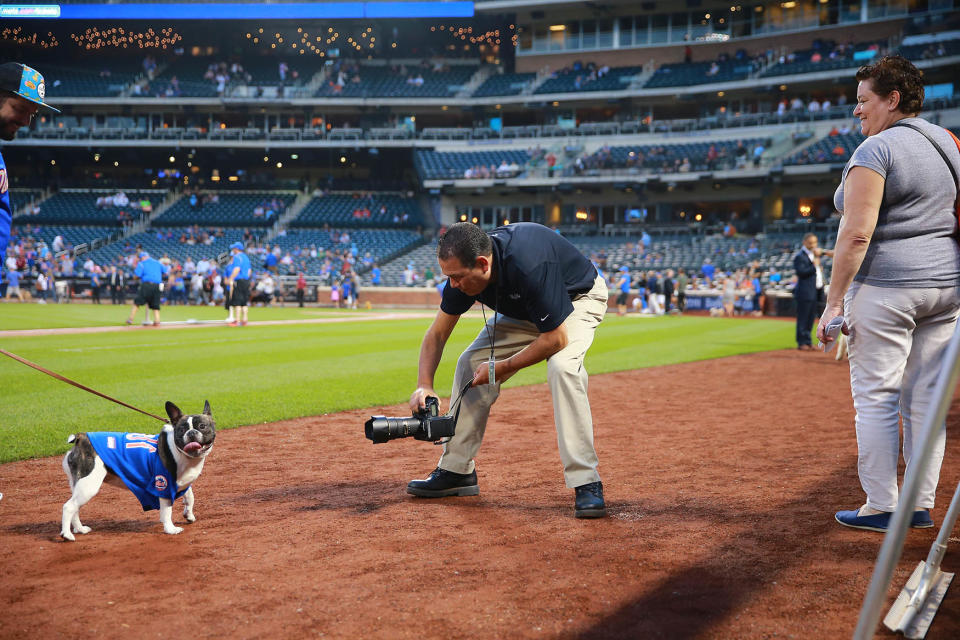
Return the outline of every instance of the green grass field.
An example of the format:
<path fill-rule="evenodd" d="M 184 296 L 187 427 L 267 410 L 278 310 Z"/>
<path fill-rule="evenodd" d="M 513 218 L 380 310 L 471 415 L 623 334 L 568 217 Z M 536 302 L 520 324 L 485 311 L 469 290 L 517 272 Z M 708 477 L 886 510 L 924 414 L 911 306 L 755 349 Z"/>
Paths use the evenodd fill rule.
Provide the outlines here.
<path fill-rule="evenodd" d="M 162 416 L 164 400 L 172 400 L 188 413 L 198 412 L 209 398 L 219 429 L 296 417 L 405 402 L 415 385 L 419 342 L 431 320 L 411 318 L 318 324 L 196 328 L 0 338 L 0 347 L 142 409 Z M 699 316 L 655 318 L 621 317 L 610 314 L 601 326 L 585 363 L 593 374 L 793 347 L 793 324 L 776 319 L 722 319 Z M 158 422 L 65 384 L 0 355 L 0 388 L 4 389 L 0 417 L 0 463 L 64 452 L 68 434 L 87 430 L 158 431 Z M 32 328 L 104 326 L 121 324 L 128 310 L 121 306 L 4 304 L 0 308 L 0 330 Z M 482 317 L 464 316 L 448 343 L 435 385 L 441 394 L 448 395 L 457 356 L 482 327 Z M 251 320 L 285 320 L 327 317 L 363 318 L 371 312 L 289 308 L 251 309 Z M 164 308 L 162 320 L 223 319 L 223 310 L 217 308 Z M 547 366 L 543 363 L 516 374 L 507 387 L 545 382 Z M 362 425 L 357 424 L 357 435 L 362 438 Z"/>

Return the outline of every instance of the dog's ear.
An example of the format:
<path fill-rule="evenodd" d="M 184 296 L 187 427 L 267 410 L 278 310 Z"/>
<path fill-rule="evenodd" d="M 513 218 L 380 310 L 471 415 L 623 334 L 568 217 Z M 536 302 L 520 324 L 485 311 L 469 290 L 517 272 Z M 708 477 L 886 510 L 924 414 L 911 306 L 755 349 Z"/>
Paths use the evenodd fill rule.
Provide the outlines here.
<path fill-rule="evenodd" d="M 212 416 L 211 411 L 210 405 L 208 400 L 205 400 L 205 402 L 203 410 L 203 414 L 208 416 Z"/>
<path fill-rule="evenodd" d="M 165 404 L 166 412 L 170 419 L 172 425 L 176 425 L 182 417 L 182 412 L 176 405 L 169 401 L 168 400 Z"/>

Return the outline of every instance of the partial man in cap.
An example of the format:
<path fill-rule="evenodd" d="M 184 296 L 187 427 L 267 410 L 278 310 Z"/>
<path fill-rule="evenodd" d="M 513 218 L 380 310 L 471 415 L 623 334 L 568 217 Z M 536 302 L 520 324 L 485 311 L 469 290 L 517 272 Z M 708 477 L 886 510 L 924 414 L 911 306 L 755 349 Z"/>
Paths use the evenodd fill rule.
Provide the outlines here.
<path fill-rule="evenodd" d="M 137 312 L 141 306 L 147 305 L 149 309 L 153 310 L 154 320 L 153 326 L 160 326 L 160 315 L 161 285 L 165 276 L 171 268 L 150 257 L 149 252 L 143 251 L 139 254 L 139 261 L 133 274 L 141 281 L 129 316 L 126 321 L 128 325 L 133 324 Z"/>
<path fill-rule="evenodd" d="M 0 65 L 0 138 L 8 142 L 14 139 L 19 128 L 29 125 L 41 106 L 59 114 L 58 110 L 45 103 L 45 85 L 42 75 L 35 70 L 20 63 L 9 62 Z M 5 255 L 9 237 L 12 218 L 12 210 L 9 198 L 9 180 L 4 160 L 0 154 L 0 256 Z"/>
<path fill-rule="evenodd" d="M 235 321 L 228 324 L 235 327 L 238 322 L 240 326 L 246 326 L 248 318 L 248 307 L 250 295 L 250 279 L 252 270 L 250 260 L 244 252 L 244 245 L 240 242 L 236 242 L 231 245 L 232 260 L 227 269 L 227 276 L 226 281 L 231 291 L 231 307 L 235 309 Z"/>

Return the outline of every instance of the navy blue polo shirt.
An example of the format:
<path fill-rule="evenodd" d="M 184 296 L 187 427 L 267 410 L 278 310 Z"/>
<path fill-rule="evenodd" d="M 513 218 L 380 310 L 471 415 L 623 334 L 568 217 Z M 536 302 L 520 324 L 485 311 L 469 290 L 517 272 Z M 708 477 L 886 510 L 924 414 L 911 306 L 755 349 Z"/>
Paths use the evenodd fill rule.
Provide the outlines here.
<path fill-rule="evenodd" d="M 573 312 L 572 297 L 590 291 L 598 274 L 592 263 L 565 238 L 544 226 L 533 223 L 517 223 L 495 229 L 489 233 L 492 240 L 496 280 L 476 297 L 467 295 L 446 283 L 442 291 L 441 310 L 451 315 L 461 315 L 470 309 L 476 300 L 506 316 L 534 323 L 541 333 L 555 330 Z"/>

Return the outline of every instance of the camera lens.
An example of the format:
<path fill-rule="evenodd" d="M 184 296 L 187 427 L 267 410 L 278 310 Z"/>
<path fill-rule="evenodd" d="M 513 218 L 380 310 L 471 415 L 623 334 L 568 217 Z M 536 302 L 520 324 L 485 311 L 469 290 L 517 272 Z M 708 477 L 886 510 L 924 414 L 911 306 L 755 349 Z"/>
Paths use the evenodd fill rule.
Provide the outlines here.
<path fill-rule="evenodd" d="M 379 416 L 374 416 L 365 422 L 365 436 L 375 443 L 382 443 L 394 439 L 412 436 L 421 429 L 421 419 L 417 417 L 398 418 Z"/>

